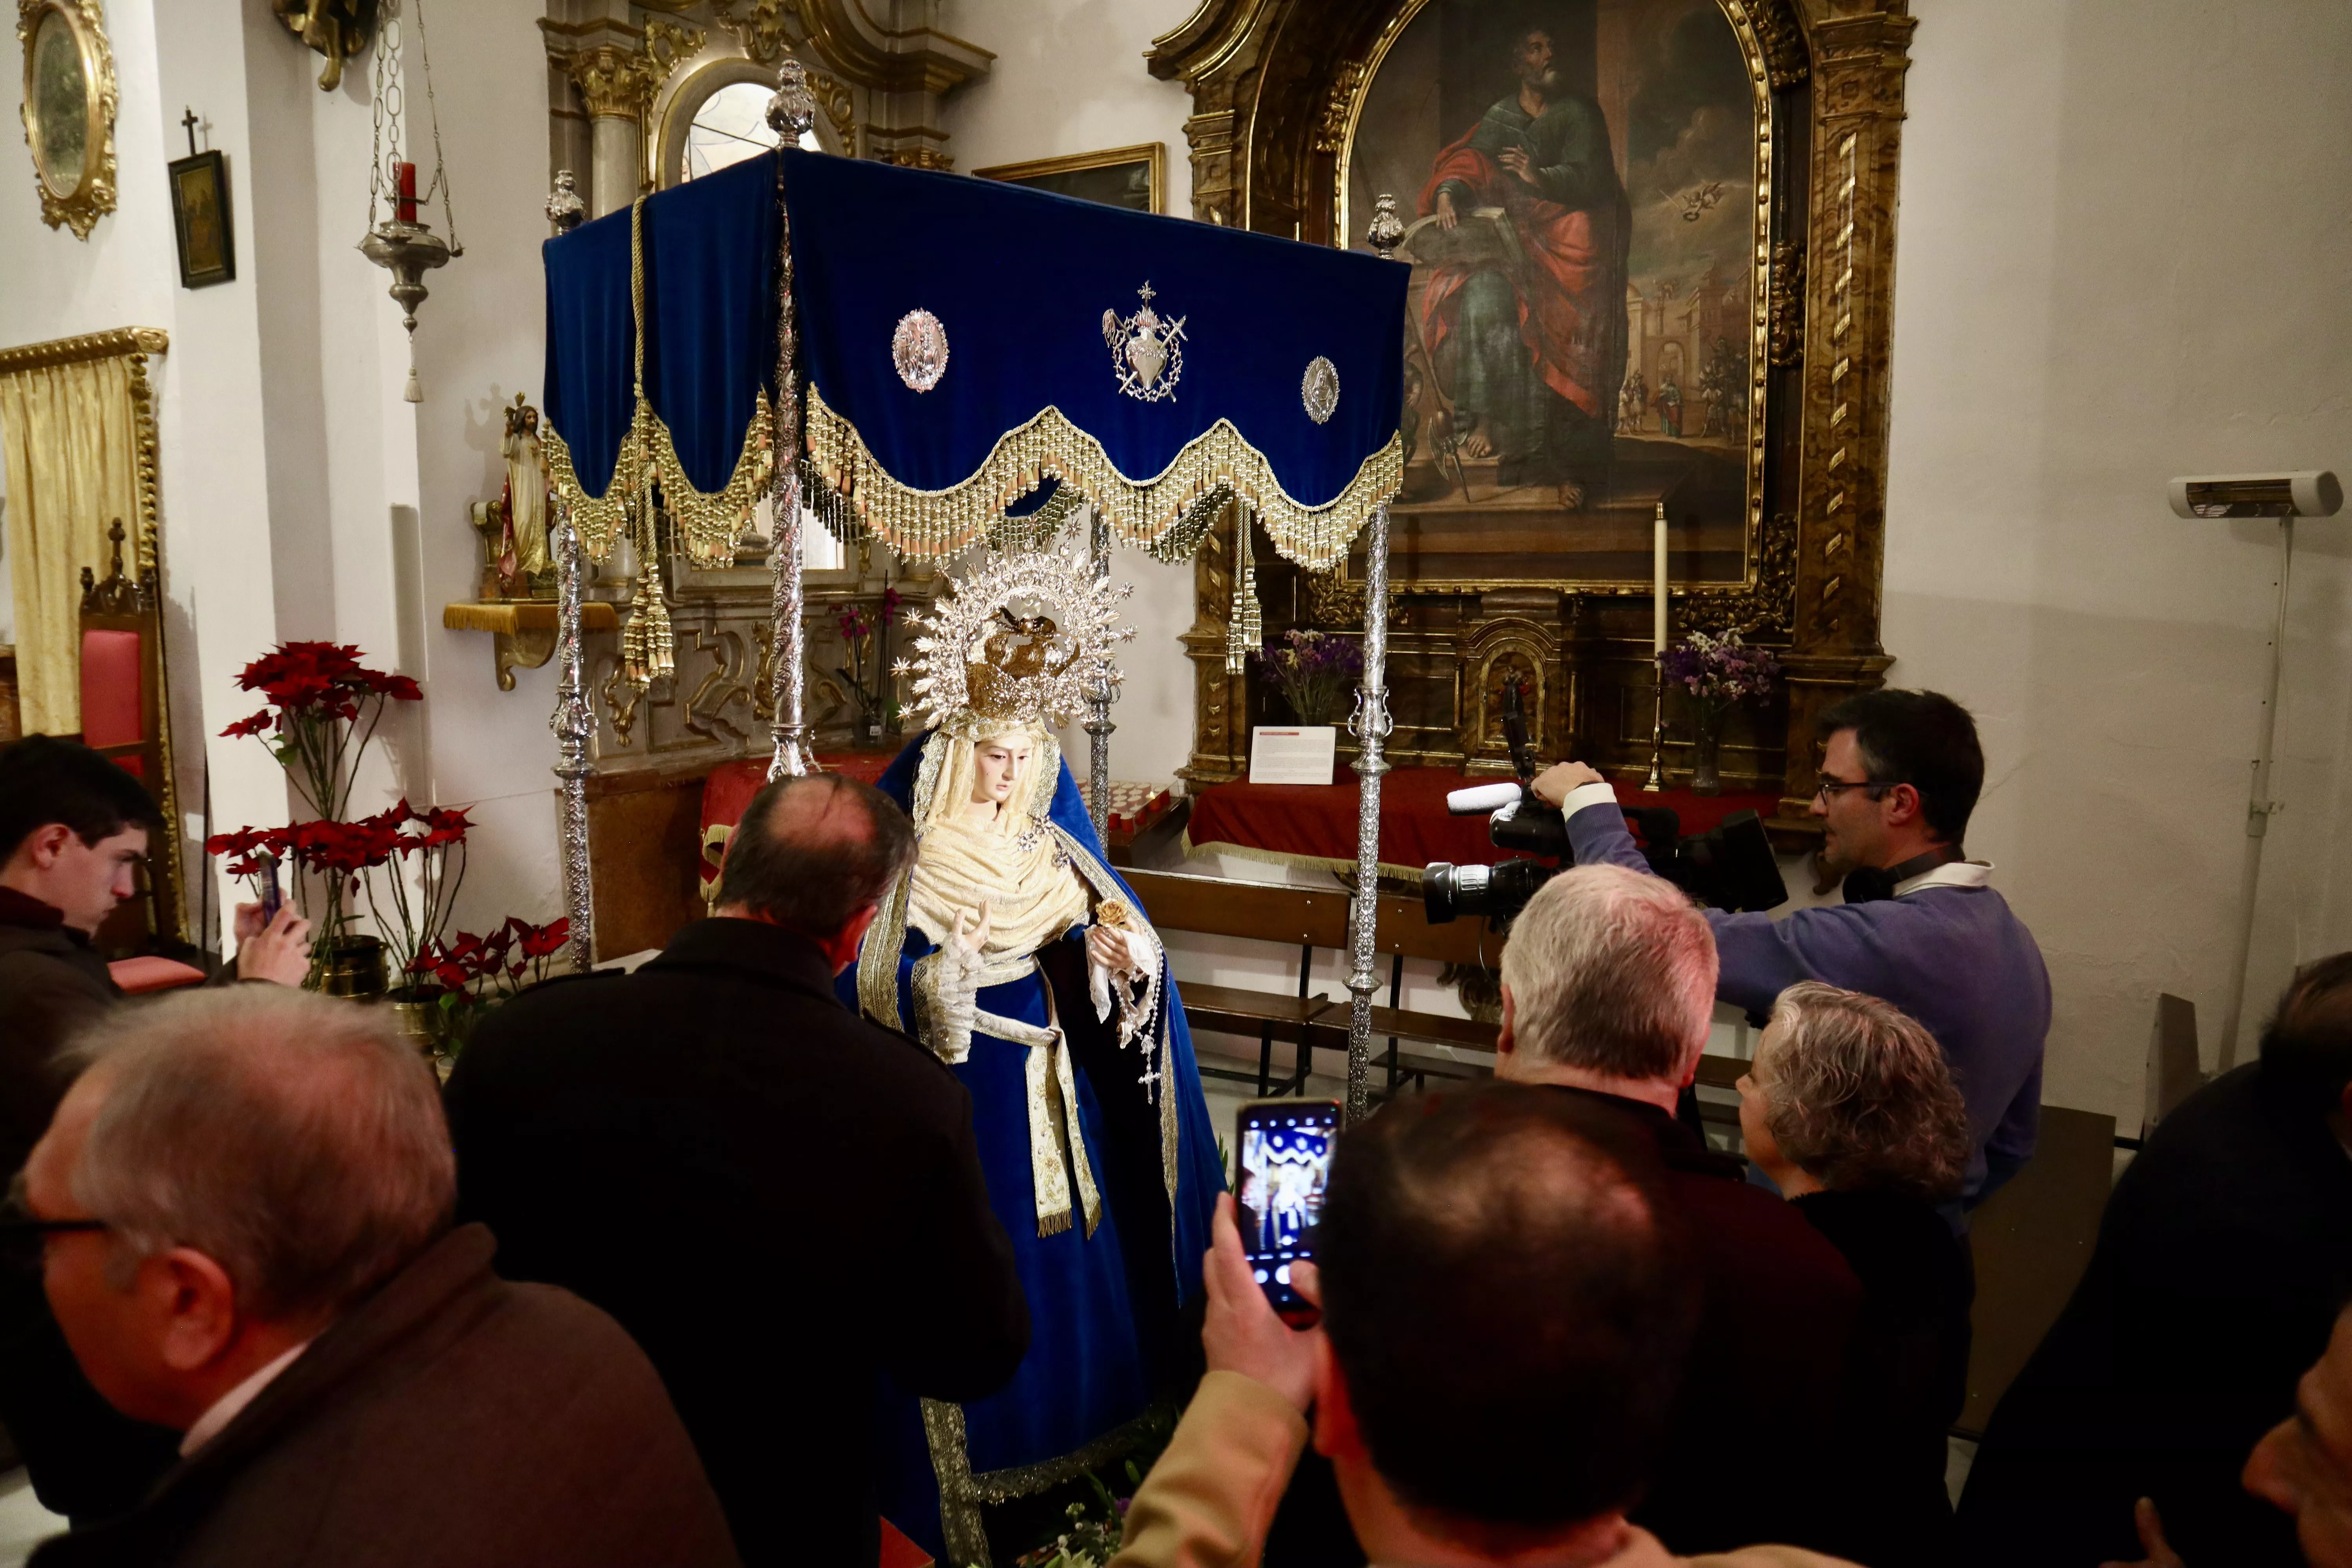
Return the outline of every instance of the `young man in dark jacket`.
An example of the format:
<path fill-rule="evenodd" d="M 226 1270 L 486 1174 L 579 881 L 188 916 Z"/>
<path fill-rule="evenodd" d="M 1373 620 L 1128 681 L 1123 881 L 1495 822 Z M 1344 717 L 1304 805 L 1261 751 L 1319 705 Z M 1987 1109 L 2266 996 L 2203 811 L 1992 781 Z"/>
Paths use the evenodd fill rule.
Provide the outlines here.
<path fill-rule="evenodd" d="M 149 852 L 151 828 L 162 827 L 158 808 L 136 778 L 94 750 L 38 734 L 0 749 L 0 1176 L 14 1177 L 48 1124 L 70 1078 L 58 1066 L 59 1048 L 75 1031 L 102 1016 L 123 997 L 90 940 L 113 909 L 137 892 L 137 868 Z M 172 1458 L 168 1436 L 119 1416 L 89 1388 L 65 1346 L 33 1273 L 0 1268 L 0 1418 L 27 1465 L 37 1498 L 51 1510 L 84 1522 L 127 1510 Z M 256 905 L 237 910 L 242 975 L 299 985 L 307 966 L 308 925 L 289 907 L 265 931 Z"/>

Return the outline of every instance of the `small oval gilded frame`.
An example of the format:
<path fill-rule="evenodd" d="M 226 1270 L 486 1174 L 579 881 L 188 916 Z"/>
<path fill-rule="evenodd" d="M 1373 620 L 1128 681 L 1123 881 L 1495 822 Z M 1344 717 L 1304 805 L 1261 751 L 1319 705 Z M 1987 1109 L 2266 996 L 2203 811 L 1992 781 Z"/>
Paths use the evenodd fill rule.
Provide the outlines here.
<path fill-rule="evenodd" d="M 17 35 L 24 51 L 24 89 L 20 113 L 47 225 L 68 226 L 85 241 L 99 217 L 116 209 L 115 123 L 118 105 L 118 82 L 105 30 L 101 0 L 18 0 Z"/>

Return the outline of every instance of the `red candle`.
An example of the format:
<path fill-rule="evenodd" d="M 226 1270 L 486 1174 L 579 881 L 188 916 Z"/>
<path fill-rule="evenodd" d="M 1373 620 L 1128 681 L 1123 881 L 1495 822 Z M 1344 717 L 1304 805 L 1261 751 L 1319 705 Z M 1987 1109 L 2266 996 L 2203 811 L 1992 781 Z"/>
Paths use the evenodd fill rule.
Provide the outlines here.
<path fill-rule="evenodd" d="M 394 164 L 396 183 L 395 216 L 400 222 L 414 222 L 416 216 L 415 166 L 413 162 L 399 162 Z"/>

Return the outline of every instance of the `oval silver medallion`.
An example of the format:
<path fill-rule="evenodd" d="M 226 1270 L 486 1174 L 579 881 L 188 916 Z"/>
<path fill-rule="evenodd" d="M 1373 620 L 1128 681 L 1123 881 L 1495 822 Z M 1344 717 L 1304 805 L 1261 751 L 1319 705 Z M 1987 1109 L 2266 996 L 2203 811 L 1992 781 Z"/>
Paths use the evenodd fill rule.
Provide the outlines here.
<path fill-rule="evenodd" d="M 1328 422 L 1334 413 L 1339 395 L 1339 383 L 1336 367 L 1328 357 L 1318 355 L 1310 361 L 1305 371 L 1301 386 L 1302 402 L 1308 417 L 1318 425 Z"/>
<path fill-rule="evenodd" d="M 933 389 L 942 378 L 949 360 L 949 343 L 942 322 L 928 310 L 918 309 L 908 312 L 898 321 L 891 342 L 892 363 L 903 383 L 919 394 Z"/>

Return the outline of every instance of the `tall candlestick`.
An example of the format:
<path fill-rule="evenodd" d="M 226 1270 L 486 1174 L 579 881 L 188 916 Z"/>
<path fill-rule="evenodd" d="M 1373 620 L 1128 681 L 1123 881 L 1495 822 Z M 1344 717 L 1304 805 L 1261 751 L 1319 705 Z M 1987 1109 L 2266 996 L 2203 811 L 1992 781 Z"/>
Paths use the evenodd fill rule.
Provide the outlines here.
<path fill-rule="evenodd" d="M 1654 527 L 1654 650 L 1659 656 L 1664 656 L 1668 645 L 1668 521 L 1665 504 L 1662 500 L 1656 506 Z"/>
<path fill-rule="evenodd" d="M 1668 637 L 1667 512 L 1663 499 L 1656 505 L 1654 525 L 1654 661 L 1653 745 L 1648 772 L 1643 788 L 1646 793 L 1663 791 L 1663 693 Z"/>

